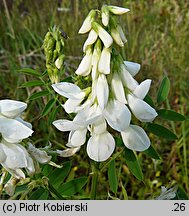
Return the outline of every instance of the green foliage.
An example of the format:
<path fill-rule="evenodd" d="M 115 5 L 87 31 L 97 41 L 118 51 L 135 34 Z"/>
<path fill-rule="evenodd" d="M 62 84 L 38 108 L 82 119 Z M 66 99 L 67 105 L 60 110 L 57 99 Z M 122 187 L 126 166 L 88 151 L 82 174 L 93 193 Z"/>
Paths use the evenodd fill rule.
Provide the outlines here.
<path fill-rule="evenodd" d="M 164 77 L 159 88 L 157 95 L 157 102 L 160 103 L 166 100 L 168 96 L 170 88 L 170 81 L 168 77 Z"/>
<path fill-rule="evenodd" d="M 109 183 L 111 191 L 115 193 L 116 195 L 118 187 L 117 172 L 116 174 L 115 160 L 112 160 L 110 164 L 109 163 L 108 171 L 108 175 Z"/>
<path fill-rule="evenodd" d="M 162 126 L 162 125 L 151 123 L 149 123 L 147 127 L 150 132 L 160 137 L 162 137 L 168 140 L 173 140 L 177 139 L 177 136 L 172 132 L 168 129 Z"/>
<path fill-rule="evenodd" d="M 139 163 L 137 158 L 133 151 L 128 149 L 129 148 L 125 148 L 125 157 L 126 163 L 128 166 L 132 174 L 139 180 L 143 180 L 144 177 Z"/>
<path fill-rule="evenodd" d="M 159 117 L 160 117 L 166 120 L 173 121 L 184 121 L 186 118 L 182 115 L 181 114 L 176 112 L 172 110 L 160 109 L 162 110 L 158 110 L 157 112 Z"/>

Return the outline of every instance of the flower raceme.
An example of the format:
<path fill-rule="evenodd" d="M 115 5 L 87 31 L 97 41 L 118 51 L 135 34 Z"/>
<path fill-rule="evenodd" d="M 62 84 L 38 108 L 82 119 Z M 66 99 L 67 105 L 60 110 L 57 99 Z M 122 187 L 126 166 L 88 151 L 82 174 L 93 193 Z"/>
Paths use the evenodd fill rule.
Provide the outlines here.
<path fill-rule="evenodd" d="M 149 148 L 150 144 L 150 140 L 142 127 L 133 124 L 132 114 L 141 122 L 151 122 L 156 118 L 157 114 L 154 108 L 144 101 L 144 99 L 148 93 L 152 81 L 148 79 L 140 83 L 137 82 L 134 77 L 140 71 L 140 64 L 123 60 L 116 48 L 118 44 L 122 48 L 127 41 L 120 24 L 115 17 L 127 13 L 130 9 L 104 5 L 100 11 L 92 10 L 88 15 L 79 31 L 80 35 L 88 32 L 88 36 L 83 46 L 84 56 L 75 73 L 81 76 L 87 76 L 91 83 L 85 90 L 72 83 L 62 82 L 51 85 L 55 91 L 62 96 L 69 99 L 62 105 L 67 113 L 76 113 L 72 122 L 65 119 L 56 120 L 52 123 L 57 129 L 64 132 L 69 130 L 69 136 L 66 150 L 62 151 L 58 150 L 57 153 L 64 158 L 74 154 L 87 142 L 87 153 L 91 159 L 98 162 L 107 160 L 112 154 L 116 146 L 113 134 L 109 133 L 109 128 L 119 132 L 126 147 L 132 150 L 139 151 L 143 151 Z M 87 134 L 89 131 L 90 138 L 87 140 Z"/>

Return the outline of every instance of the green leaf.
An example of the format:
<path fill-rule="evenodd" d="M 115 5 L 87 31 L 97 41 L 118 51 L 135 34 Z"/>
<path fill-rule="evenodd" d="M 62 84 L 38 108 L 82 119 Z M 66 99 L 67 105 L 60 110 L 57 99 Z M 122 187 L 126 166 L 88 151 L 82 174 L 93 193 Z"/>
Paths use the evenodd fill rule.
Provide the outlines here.
<path fill-rule="evenodd" d="M 116 144 L 117 147 L 125 147 L 125 146 L 121 138 L 119 137 L 114 137 Z"/>
<path fill-rule="evenodd" d="M 19 87 L 23 88 L 28 87 L 41 86 L 45 84 L 41 81 L 39 80 L 32 80 L 34 81 L 29 81 L 24 83 Z"/>
<path fill-rule="evenodd" d="M 131 172 L 137 179 L 142 180 L 143 180 L 143 174 L 139 163 L 136 156 L 133 151 L 127 148 L 125 148 L 125 157 L 127 165 L 129 168 Z"/>
<path fill-rule="evenodd" d="M 168 140 L 176 140 L 177 138 L 177 136 L 172 132 L 168 129 L 160 125 L 152 123 L 149 123 L 147 127 L 150 132 L 160 137 L 162 137 Z"/>
<path fill-rule="evenodd" d="M 176 193 L 176 197 L 172 199 L 175 200 L 188 200 L 189 198 L 187 194 L 184 189 L 180 186 L 179 186 Z"/>
<path fill-rule="evenodd" d="M 29 200 L 47 200 L 49 195 L 49 193 L 46 189 L 42 188 L 38 188 L 37 190 L 33 192 L 29 198 Z"/>
<path fill-rule="evenodd" d="M 49 101 L 48 102 L 45 107 L 43 111 L 42 110 L 42 115 L 43 117 L 48 114 L 53 107 L 56 102 L 56 101 L 54 98 Z"/>
<path fill-rule="evenodd" d="M 166 76 L 165 76 L 162 81 L 157 94 L 157 102 L 160 103 L 164 101 L 168 96 L 170 88 L 170 81 L 168 77 Z"/>
<path fill-rule="evenodd" d="M 20 72 L 18 73 L 23 73 L 28 75 L 32 75 L 38 77 L 39 77 L 42 75 L 35 70 L 30 68 L 23 68 L 16 71 Z"/>
<path fill-rule="evenodd" d="M 159 155 L 155 149 L 154 149 L 152 145 L 150 145 L 150 147 L 146 150 L 144 152 L 145 154 L 154 159 L 160 160 L 161 159 Z"/>
<path fill-rule="evenodd" d="M 55 189 L 59 189 L 58 188 L 64 181 L 66 177 L 69 173 L 71 168 L 71 162 L 68 161 L 68 162 L 63 163 L 63 167 L 62 168 L 58 168 L 54 169 L 52 173 L 50 173 L 48 177 L 50 182 L 53 186 Z"/>
<path fill-rule="evenodd" d="M 47 96 L 49 93 L 50 92 L 46 90 L 42 90 L 44 91 L 37 92 L 33 94 L 29 97 L 29 100 L 34 100 L 40 98 L 44 96 Z"/>
<path fill-rule="evenodd" d="M 52 124 L 52 123 L 55 119 L 57 114 L 60 110 L 62 108 L 59 104 L 59 106 L 53 108 L 53 109 L 49 115 L 48 119 L 48 123 L 49 125 Z"/>
<path fill-rule="evenodd" d="M 154 103 L 151 97 L 147 94 L 145 98 L 144 97 L 144 101 L 150 105 L 151 107 L 155 107 Z"/>
<path fill-rule="evenodd" d="M 186 118 L 182 115 L 181 114 L 176 112 L 172 110 L 160 109 L 162 110 L 158 110 L 157 112 L 159 117 L 160 117 L 167 120 L 174 121 L 184 121 Z"/>
<path fill-rule="evenodd" d="M 115 194 L 117 193 L 118 183 L 117 177 L 115 164 L 115 160 L 112 160 L 110 164 L 109 163 L 108 171 L 108 175 L 109 183 L 111 191 L 115 193 Z"/>
<path fill-rule="evenodd" d="M 81 178 L 74 179 L 70 181 L 65 183 L 62 185 L 61 186 L 59 189 L 59 193 L 64 196 L 71 196 L 75 194 L 81 190 L 85 185 L 87 183 L 87 179 L 89 178 L 85 177 L 79 177 Z"/>

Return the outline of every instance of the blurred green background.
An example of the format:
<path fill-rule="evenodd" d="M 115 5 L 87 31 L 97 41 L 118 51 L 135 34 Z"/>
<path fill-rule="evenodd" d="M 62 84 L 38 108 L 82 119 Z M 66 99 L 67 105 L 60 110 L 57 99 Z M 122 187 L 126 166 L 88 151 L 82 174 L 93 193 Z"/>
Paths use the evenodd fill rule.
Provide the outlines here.
<path fill-rule="evenodd" d="M 141 64 L 141 71 L 136 77 L 138 81 L 148 78 L 153 80 L 152 87 L 150 93 L 153 99 L 156 97 L 157 89 L 162 79 L 163 75 L 167 75 L 171 81 L 171 90 L 169 96 L 169 102 L 163 104 L 162 107 L 169 108 L 169 106 L 176 111 L 187 116 L 189 115 L 189 29 L 188 25 L 189 21 L 189 1 L 179 0 L 147 0 L 133 1 L 129 0 L 111 1 L 72 0 L 68 1 L 60 0 L 0 0 L 0 99 L 7 98 L 15 99 L 25 101 L 32 93 L 41 89 L 41 87 L 36 87 L 24 89 L 20 87 L 23 82 L 32 80 L 32 77 L 26 76 L 17 72 L 18 69 L 26 67 L 35 69 L 41 72 L 45 71 L 45 60 L 42 48 L 43 39 L 49 27 L 56 25 L 61 27 L 67 34 L 69 38 L 65 43 L 65 53 L 66 57 L 65 61 L 66 69 L 62 79 L 73 74 L 79 63 L 82 56 L 82 45 L 87 35 L 78 35 L 78 31 L 89 10 L 93 8 L 101 8 L 103 3 L 130 8 L 130 12 L 121 17 L 121 22 L 128 41 L 122 52 L 123 56 L 129 61 L 137 62 Z M 161 185 L 168 186 L 178 184 L 189 194 L 189 179 L 188 175 L 189 171 L 189 120 L 184 122 L 165 125 L 174 131 L 178 137 L 178 141 L 167 141 L 150 135 L 151 140 L 162 158 L 160 161 L 155 161 L 140 153 L 139 158 L 145 177 L 143 182 L 138 181 L 129 171 L 124 162 L 124 156 L 120 156 L 116 162 L 116 166 L 119 171 L 119 195 L 117 198 L 123 199 L 122 185 L 126 188 L 129 199 L 146 199 L 160 192 Z M 29 102 L 27 113 L 27 120 L 32 123 L 35 131 L 34 141 L 37 146 L 45 146 L 50 138 L 54 148 L 61 148 L 66 144 L 67 136 L 58 132 L 47 122 L 48 116 L 41 119 L 39 114 L 42 110 L 46 102 L 44 97 L 40 103 L 33 102 Z M 89 160 L 83 149 L 77 155 L 70 159 L 58 159 L 60 163 L 66 160 L 73 160 L 72 175 L 75 176 L 88 175 L 90 171 Z M 105 172 L 100 176 L 98 189 L 100 194 L 99 199 L 107 199 L 107 193 L 108 189 L 107 180 L 107 173 Z M 60 110 L 57 118 L 66 116 L 63 110 Z"/>

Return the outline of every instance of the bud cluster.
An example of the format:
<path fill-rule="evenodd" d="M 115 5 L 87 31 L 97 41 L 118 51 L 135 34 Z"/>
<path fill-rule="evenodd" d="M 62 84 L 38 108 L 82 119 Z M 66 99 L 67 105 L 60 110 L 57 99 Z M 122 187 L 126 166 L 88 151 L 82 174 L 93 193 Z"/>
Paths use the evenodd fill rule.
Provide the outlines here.
<path fill-rule="evenodd" d="M 44 43 L 43 42 L 44 51 L 46 59 L 46 63 L 47 71 L 49 75 L 49 77 L 52 83 L 58 83 L 59 81 L 59 75 L 61 69 L 62 71 L 63 67 L 64 57 L 65 57 L 63 53 L 64 47 L 64 33 L 59 30 L 59 28 L 55 27 L 54 27 L 48 31 L 45 36 Z"/>
<path fill-rule="evenodd" d="M 129 149 L 137 151 L 143 151 L 150 147 L 150 141 L 144 130 L 140 127 L 131 123 L 132 113 L 140 122 L 150 122 L 154 120 L 157 114 L 154 108 L 153 108 L 143 100 L 147 94 L 150 88 L 151 80 L 148 79 L 139 84 L 133 77 L 140 71 L 140 65 L 134 62 L 124 61 L 122 57 L 117 50 L 117 45 L 123 47 L 127 40 L 118 21 L 118 16 L 127 13 L 130 9 L 113 6 L 104 5 L 101 11 L 91 10 L 80 28 L 79 33 L 82 34 L 89 33 L 83 47 L 84 56 L 75 72 L 79 76 L 91 76 L 92 83 L 90 87 L 82 90 L 75 84 L 63 82 L 51 85 L 55 91 L 68 99 L 63 106 L 67 113 L 77 113 L 73 121 L 64 120 L 58 120 L 53 123 L 58 130 L 63 131 L 70 131 L 67 146 L 70 148 L 65 151 L 57 152 L 62 156 L 69 156 L 75 153 L 86 141 L 86 135 L 88 130 L 91 136 L 88 141 L 87 146 L 87 152 L 90 158 L 98 162 L 107 160 L 111 155 L 115 148 L 115 141 L 112 135 L 108 130 L 108 126 L 120 133 L 124 144 Z"/>

